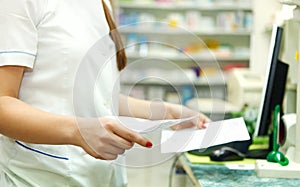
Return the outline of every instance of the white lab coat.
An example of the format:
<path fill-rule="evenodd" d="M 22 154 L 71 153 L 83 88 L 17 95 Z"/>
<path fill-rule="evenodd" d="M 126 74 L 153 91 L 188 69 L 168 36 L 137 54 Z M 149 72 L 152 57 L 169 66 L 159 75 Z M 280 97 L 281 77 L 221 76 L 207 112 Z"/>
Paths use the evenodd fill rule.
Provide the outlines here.
<path fill-rule="evenodd" d="M 109 35 L 109 28 L 106 21 L 101 1 L 102 0 L 0 0 L 0 66 L 9 65 L 18 65 L 28 67 L 24 75 L 19 96 L 21 100 L 35 107 L 45 111 L 58 114 L 91 117 L 113 115 L 118 115 L 118 109 L 117 98 L 119 91 L 118 71 L 116 66 L 115 47 Z M 87 154 L 79 147 L 67 145 L 51 145 L 31 144 L 1 136 L 0 145 L 0 186 L 57 186 L 61 187 L 65 186 L 112 187 L 125 186 L 127 182 L 125 170 L 119 163 L 97 160 Z"/>

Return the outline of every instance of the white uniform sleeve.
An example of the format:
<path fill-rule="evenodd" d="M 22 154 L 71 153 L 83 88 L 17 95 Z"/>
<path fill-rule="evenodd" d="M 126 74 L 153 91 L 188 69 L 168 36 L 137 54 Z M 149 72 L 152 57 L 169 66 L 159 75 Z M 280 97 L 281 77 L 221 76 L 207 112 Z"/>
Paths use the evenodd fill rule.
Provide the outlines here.
<path fill-rule="evenodd" d="M 0 66 L 11 65 L 18 65 L 33 68 L 34 63 L 37 52 L 38 40 L 37 27 L 36 27 L 41 17 L 41 10 L 45 10 L 42 6 L 45 1 L 41 0 L 0 0 Z"/>

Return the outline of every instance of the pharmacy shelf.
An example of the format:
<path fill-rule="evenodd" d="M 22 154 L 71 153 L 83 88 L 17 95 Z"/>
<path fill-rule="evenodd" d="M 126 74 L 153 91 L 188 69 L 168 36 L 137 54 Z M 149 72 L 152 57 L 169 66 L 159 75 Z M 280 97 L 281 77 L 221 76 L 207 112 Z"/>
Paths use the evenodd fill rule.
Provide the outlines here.
<path fill-rule="evenodd" d="M 226 85 L 226 81 L 224 77 L 224 81 L 216 80 L 211 80 L 210 79 L 209 84 L 207 80 L 203 78 L 196 81 L 190 82 L 181 82 L 175 81 L 177 82 L 171 82 L 159 81 L 158 79 L 154 79 L 148 78 L 147 80 L 139 81 L 140 82 L 124 81 L 126 80 L 121 81 L 121 84 L 124 85 L 134 85 L 149 86 L 153 85 L 158 86 L 182 86 L 186 85 L 201 86 L 222 86 Z"/>
<path fill-rule="evenodd" d="M 224 57 L 207 57 L 194 55 L 190 55 L 186 54 L 187 55 L 182 54 L 178 55 L 161 55 L 163 54 L 152 55 L 142 56 L 137 53 L 129 53 L 128 55 L 127 53 L 127 58 L 131 60 L 150 59 L 165 59 L 173 61 L 186 61 L 205 62 L 234 62 L 249 61 L 250 57 L 248 56 L 242 56 Z"/>
<path fill-rule="evenodd" d="M 206 5 L 199 5 L 183 3 L 177 3 L 179 4 L 173 3 L 172 4 L 166 3 L 142 3 L 136 2 L 132 3 L 126 2 L 127 3 L 122 2 L 118 4 L 120 8 L 133 9 L 138 10 L 136 9 L 149 10 L 178 10 L 190 10 L 209 11 L 228 11 L 237 10 L 248 11 L 252 11 L 252 9 L 251 5 L 243 4 L 236 4 L 220 5 L 216 4 Z"/>
<path fill-rule="evenodd" d="M 170 82 L 161 81 L 157 78 L 152 80 L 149 76 L 144 79 L 137 79 L 143 81 L 134 81 L 136 77 L 143 76 L 139 74 L 135 75 L 130 71 L 126 72 L 121 82 L 125 89 L 138 86 L 138 94 L 142 89 L 146 99 L 151 93 L 151 88 L 159 87 L 156 93 L 161 89 L 166 93 L 170 93 L 174 91 L 169 87 L 179 87 L 187 85 L 194 86 L 201 91 L 203 97 L 211 96 L 212 92 L 211 90 L 215 90 L 214 97 L 226 99 L 226 76 L 222 79 L 216 75 L 208 75 L 211 77 L 202 77 L 192 81 L 186 82 L 178 77 L 171 80 L 171 75 L 166 74 L 179 67 L 183 70 L 190 70 L 191 67 L 201 67 L 201 69 L 207 69 L 214 68 L 224 71 L 223 74 L 226 74 L 226 70 L 236 66 L 243 67 L 248 67 L 250 62 L 250 43 L 252 35 L 253 16 L 252 0 L 225 0 L 211 1 L 207 0 L 205 4 L 200 4 L 199 1 L 172 1 L 172 3 L 158 3 L 153 0 L 149 1 L 131 0 L 118 0 L 116 4 L 119 14 L 119 25 L 118 29 L 124 39 L 124 43 L 127 48 L 128 65 L 132 65 L 132 69 L 141 72 L 149 68 L 153 68 L 157 66 L 167 70 L 162 76 L 167 75 L 166 79 Z M 206 51 L 200 51 L 196 46 L 194 51 L 193 44 L 198 42 L 210 44 L 210 40 L 215 41 L 219 46 L 214 54 Z M 190 45 L 193 53 L 187 54 L 179 49 L 181 47 L 188 50 Z M 158 40 L 162 46 L 151 44 Z M 173 46 L 180 46 L 178 50 L 171 48 Z M 201 21 L 193 23 L 193 20 L 198 19 Z M 148 22 L 140 21 L 142 20 L 148 20 Z"/>
<path fill-rule="evenodd" d="M 245 36 L 249 37 L 251 34 L 251 30 L 243 29 L 233 30 L 215 29 L 204 31 L 206 30 L 189 30 L 189 31 L 183 28 L 181 29 L 176 28 L 159 28 L 161 27 L 155 28 L 141 28 L 129 25 L 125 26 L 124 25 L 119 27 L 119 31 L 123 34 L 137 33 L 138 34 L 147 34 L 166 35 L 191 35 L 212 36 L 218 36 L 216 35 L 223 36 L 230 36 L 228 35 L 235 36 Z M 166 22 L 165 25 L 167 24 Z"/>
<path fill-rule="evenodd" d="M 295 5 L 300 6 L 300 0 L 279 0 L 280 3 L 290 5 Z"/>

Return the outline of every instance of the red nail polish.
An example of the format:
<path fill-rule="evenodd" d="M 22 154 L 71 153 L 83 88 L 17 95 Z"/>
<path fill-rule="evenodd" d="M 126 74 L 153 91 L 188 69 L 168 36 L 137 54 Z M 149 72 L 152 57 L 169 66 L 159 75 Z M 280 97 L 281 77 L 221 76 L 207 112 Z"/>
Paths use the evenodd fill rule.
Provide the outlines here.
<path fill-rule="evenodd" d="M 153 144 L 151 142 L 147 142 L 146 145 L 146 147 L 151 148 Z"/>

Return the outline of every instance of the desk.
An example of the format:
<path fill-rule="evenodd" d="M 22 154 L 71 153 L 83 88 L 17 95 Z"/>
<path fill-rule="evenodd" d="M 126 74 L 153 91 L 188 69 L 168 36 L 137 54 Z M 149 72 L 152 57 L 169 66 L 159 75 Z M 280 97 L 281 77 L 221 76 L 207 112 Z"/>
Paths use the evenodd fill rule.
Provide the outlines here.
<path fill-rule="evenodd" d="M 199 187 L 203 186 L 204 187 L 234 187 L 238 186 L 249 187 L 257 186 L 262 187 L 271 187 L 269 186 L 275 187 L 275 186 L 279 187 L 283 186 L 288 187 L 300 186 L 300 179 L 290 179 L 268 178 L 260 178 L 256 176 L 254 170 L 246 170 L 230 169 L 222 164 L 192 164 L 189 160 L 186 153 L 179 157 L 178 162 L 183 168 L 186 172 L 188 177 L 193 185 L 191 186 Z"/>

